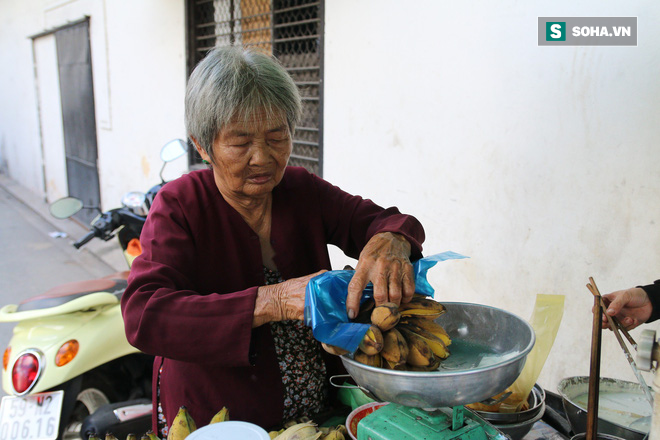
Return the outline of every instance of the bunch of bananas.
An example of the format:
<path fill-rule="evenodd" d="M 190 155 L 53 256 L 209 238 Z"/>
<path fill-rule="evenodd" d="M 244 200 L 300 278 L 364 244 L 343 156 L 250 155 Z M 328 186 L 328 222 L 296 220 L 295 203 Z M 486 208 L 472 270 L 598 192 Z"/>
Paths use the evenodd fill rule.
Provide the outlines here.
<path fill-rule="evenodd" d="M 181 406 L 170 427 L 168 433 L 167 440 L 183 440 L 190 434 L 197 429 L 196 424 L 185 406 Z M 224 407 L 214 415 L 209 423 L 212 424 L 229 420 L 229 413 L 227 408 Z"/>
<path fill-rule="evenodd" d="M 334 427 L 323 427 L 319 428 L 310 420 L 306 418 L 298 420 L 293 420 L 285 424 L 284 428 L 278 431 L 273 431 L 269 432 L 270 438 L 280 440 L 345 440 L 348 436 L 346 429 L 344 425 L 338 425 Z M 180 407 L 168 433 L 167 440 L 183 440 L 194 431 L 197 429 L 197 425 L 185 406 Z M 125 440 L 162 440 L 151 430 L 139 437 L 134 434 L 128 434 Z M 221 422 L 229 420 L 229 412 L 225 406 L 220 411 L 215 414 L 209 423 L 210 424 Z M 120 440 L 111 433 L 106 433 L 104 440 Z M 99 437 L 94 433 L 89 436 L 88 440 L 103 440 Z"/>
<path fill-rule="evenodd" d="M 151 430 L 139 437 L 135 434 L 128 434 L 125 440 L 160 440 L 158 436 L 156 436 Z M 106 433 L 104 440 L 119 440 L 114 434 L 110 433 Z M 97 434 L 93 433 L 89 435 L 88 440 L 102 440 Z"/>
<path fill-rule="evenodd" d="M 346 429 L 344 425 L 338 425 L 334 427 L 320 427 L 308 420 L 295 422 L 285 424 L 284 428 L 278 431 L 269 431 L 270 438 L 276 440 L 345 440 L 348 436 Z"/>
<path fill-rule="evenodd" d="M 167 440 L 183 440 L 191 433 L 197 429 L 196 424 L 185 406 L 181 406 L 178 411 L 168 433 Z M 152 431 L 151 430 L 139 437 L 135 434 L 128 434 L 125 440 L 162 440 Z M 221 422 L 229 420 L 229 414 L 227 408 L 223 407 L 220 411 L 215 414 L 209 423 L 210 424 Z M 111 433 L 106 433 L 104 440 L 119 440 L 116 436 Z M 88 440 L 102 440 L 93 432 L 88 438 Z"/>
<path fill-rule="evenodd" d="M 441 361 L 451 355 L 448 347 L 451 343 L 451 339 L 443 327 L 434 321 L 438 317 L 447 311 L 442 304 L 422 295 L 415 294 L 410 302 L 399 305 L 389 302 L 374 307 L 373 299 L 363 304 L 355 321 L 372 324 L 371 325 L 353 356 L 356 361 L 366 365 L 395 370 L 422 371 L 432 371 L 437 369 Z M 339 355 L 348 353 L 336 347 L 323 344 L 324 348 L 330 353 Z"/>

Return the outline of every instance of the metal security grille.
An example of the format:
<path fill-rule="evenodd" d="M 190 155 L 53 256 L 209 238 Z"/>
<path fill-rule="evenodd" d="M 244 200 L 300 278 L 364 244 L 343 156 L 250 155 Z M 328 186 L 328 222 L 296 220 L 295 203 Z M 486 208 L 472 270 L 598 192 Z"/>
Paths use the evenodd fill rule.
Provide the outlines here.
<path fill-rule="evenodd" d="M 301 166 L 318 175 L 322 173 L 322 94 L 323 26 L 323 1 L 301 0 L 188 0 L 188 65 L 190 73 L 196 64 L 213 48 L 218 46 L 239 45 L 255 47 L 275 55 L 287 69 L 300 89 L 303 102 L 303 115 L 295 133 L 290 165 Z M 199 163 L 200 159 L 196 155 L 190 159 L 194 163 Z"/>

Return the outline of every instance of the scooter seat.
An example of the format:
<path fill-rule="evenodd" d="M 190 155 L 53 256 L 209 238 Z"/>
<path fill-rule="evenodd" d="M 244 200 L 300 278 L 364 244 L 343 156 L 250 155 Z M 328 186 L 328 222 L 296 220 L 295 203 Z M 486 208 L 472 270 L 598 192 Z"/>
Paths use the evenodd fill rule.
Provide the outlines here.
<path fill-rule="evenodd" d="M 73 300 L 92 293 L 101 292 L 107 292 L 116 295 L 119 300 L 127 286 L 126 277 L 124 273 L 117 273 L 104 278 L 92 280 L 73 282 L 60 285 L 52 288 L 43 294 L 30 298 L 19 303 L 16 312 L 44 309 L 59 306 Z"/>

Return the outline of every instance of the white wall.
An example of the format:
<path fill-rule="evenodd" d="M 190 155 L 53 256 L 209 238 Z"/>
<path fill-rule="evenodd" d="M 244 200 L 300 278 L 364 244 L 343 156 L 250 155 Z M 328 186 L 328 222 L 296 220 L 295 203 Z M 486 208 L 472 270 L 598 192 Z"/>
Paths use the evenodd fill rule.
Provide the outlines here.
<path fill-rule="evenodd" d="M 186 76 L 184 0 L 106 1 L 108 28 L 108 58 L 111 62 L 110 77 L 112 120 L 112 129 L 103 132 L 103 148 L 100 152 L 101 181 L 103 190 L 102 200 L 112 206 L 116 205 L 125 191 L 134 190 L 144 191 L 154 184 L 159 183 L 158 176 L 162 163 L 159 157 L 160 148 L 171 139 L 186 137 L 183 117 Z M 165 178 L 175 177 L 187 168 L 187 160 L 181 159 L 168 165 Z"/>
<path fill-rule="evenodd" d="M 325 39 L 324 176 L 348 191 L 364 195 L 383 205 L 395 205 L 419 218 L 427 230 L 426 254 L 452 250 L 472 257 L 468 260 L 443 263 L 429 272 L 438 300 L 479 302 L 506 309 L 527 319 L 531 316 L 536 293 L 566 295 L 565 312 L 557 340 L 538 382 L 553 391 L 561 377 L 589 374 L 592 297 L 585 286 L 592 275 L 603 293 L 660 279 L 660 172 L 660 80 L 660 4 L 652 1 L 515 2 L 459 2 L 372 0 L 335 0 L 326 2 Z M 538 16 L 638 16 L 639 47 L 537 47 L 537 20 Z M 612 333 L 604 334 L 601 376 L 636 380 Z M 345 262 L 336 256 L 336 268 Z M 654 323 L 644 328 L 658 329 Z"/>
<path fill-rule="evenodd" d="M 13 2 L 5 1 L 0 3 L 0 63 L 3 67 L 0 72 L 0 170 L 12 176 L 19 176 L 22 184 L 36 193 L 42 195 L 44 190 L 39 129 L 37 114 L 37 101 L 35 92 L 32 53 L 32 41 L 26 37 L 40 26 L 39 16 L 32 14 L 35 2 Z"/>
<path fill-rule="evenodd" d="M 145 190 L 157 182 L 161 164 L 159 156 L 160 147 L 173 138 L 185 137 L 183 118 L 183 100 L 186 78 L 184 4 L 183 0 L 42 0 L 0 3 L 0 61 L 4 67 L 0 73 L 0 165 L 13 179 L 50 201 L 66 192 L 61 153 L 50 151 L 57 142 L 50 138 L 45 140 L 42 152 L 31 36 L 54 29 L 89 16 L 99 160 L 98 164 L 103 208 L 108 209 L 118 205 L 123 194 L 130 190 Z M 47 37 L 36 39 L 35 56 L 43 59 L 54 58 L 48 51 Z M 182 159 L 168 166 L 167 177 L 174 177 L 186 169 L 186 161 Z M 48 113 L 44 125 L 44 136 L 55 133 L 52 113 Z M 47 172 L 45 185 L 43 180 L 44 168 Z"/>

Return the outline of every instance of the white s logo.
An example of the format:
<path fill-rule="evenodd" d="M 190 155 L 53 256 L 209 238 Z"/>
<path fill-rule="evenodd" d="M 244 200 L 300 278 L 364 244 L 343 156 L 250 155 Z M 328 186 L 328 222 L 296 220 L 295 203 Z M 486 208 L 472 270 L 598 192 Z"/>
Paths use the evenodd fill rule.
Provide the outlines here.
<path fill-rule="evenodd" d="M 556 39 L 561 38 L 562 35 L 561 30 L 561 25 L 559 24 L 552 24 L 550 27 L 551 32 L 550 37 Z"/>

